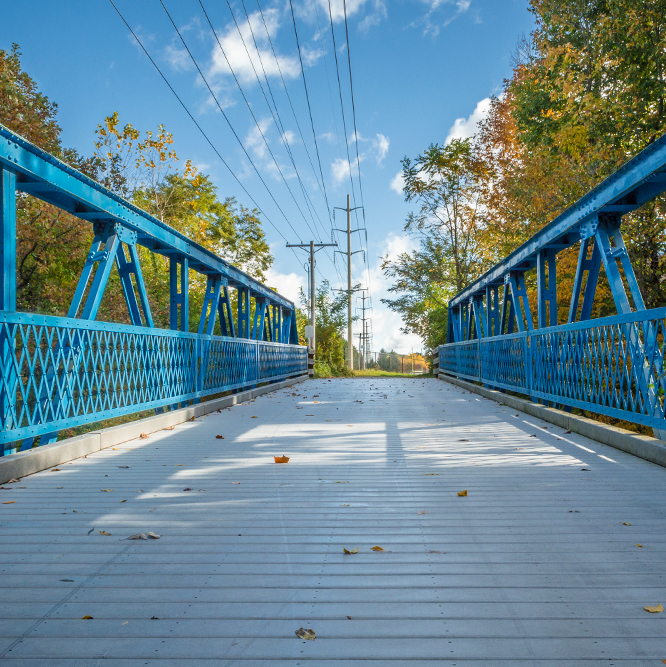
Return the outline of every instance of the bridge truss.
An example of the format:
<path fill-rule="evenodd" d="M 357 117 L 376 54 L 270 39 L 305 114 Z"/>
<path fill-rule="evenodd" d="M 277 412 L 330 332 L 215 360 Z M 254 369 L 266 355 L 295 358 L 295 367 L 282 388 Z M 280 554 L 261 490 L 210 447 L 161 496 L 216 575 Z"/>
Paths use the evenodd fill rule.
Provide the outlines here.
<path fill-rule="evenodd" d="M 666 439 L 665 407 L 666 375 L 663 364 L 666 308 L 647 310 L 622 235 L 622 218 L 666 191 L 666 135 L 655 141 L 450 301 L 447 343 L 439 348 L 440 371 L 481 382 L 492 387 L 528 394 L 535 400 L 584 409 L 653 427 L 658 438 Z M 580 250 L 566 324 L 558 324 L 557 254 L 579 243 Z M 602 264 L 618 314 L 591 320 L 591 316 Z M 526 274 L 536 271 L 536 326 L 528 296 Z"/>
<path fill-rule="evenodd" d="M 172 228 L 0 125 L 0 384 L 0 455 L 40 444 L 54 443 L 61 429 L 149 409 L 167 409 L 214 394 L 307 373 L 307 348 L 298 345 L 294 303 L 287 299 Z M 16 192 L 26 193 L 51 204 L 93 226 L 94 237 L 66 318 L 16 312 Z M 136 246 L 142 246 L 170 260 L 170 330 L 155 329 Z M 132 325 L 114 324 L 95 320 L 114 264 L 118 271 Z M 189 332 L 189 277 L 191 270 L 206 275 L 207 284 L 197 332 Z M 212 335 L 218 321 L 222 336 Z"/>

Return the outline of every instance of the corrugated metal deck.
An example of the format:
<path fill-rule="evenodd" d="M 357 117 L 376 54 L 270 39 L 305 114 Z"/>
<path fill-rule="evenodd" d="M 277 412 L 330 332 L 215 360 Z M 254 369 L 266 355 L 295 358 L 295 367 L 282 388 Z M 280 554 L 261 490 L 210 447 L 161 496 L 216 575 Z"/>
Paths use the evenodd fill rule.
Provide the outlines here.
<path fill-rule="evenodd" d="M 118 665 L 329 665 L 333 667 L 439 663 L 447 665 L 657 665 L 666 659 L 666 614 L 647 614 L 643 606 L 666 602 L 666 494 L 666 470 L 432 379 L 315 380 L 153 435 L 32 476 L 1 489 L 0 504 L 0 658 L 21 665 L 79 666 Z M 163 536 L 158 540 L 125 541 L 130 534 L 151 531 Z M 316 641 L 302 641 L 293 634 L 302 626 L 316 630 Z M 289 464 L 274 464 L 273 455 L 291 456 Z"/>

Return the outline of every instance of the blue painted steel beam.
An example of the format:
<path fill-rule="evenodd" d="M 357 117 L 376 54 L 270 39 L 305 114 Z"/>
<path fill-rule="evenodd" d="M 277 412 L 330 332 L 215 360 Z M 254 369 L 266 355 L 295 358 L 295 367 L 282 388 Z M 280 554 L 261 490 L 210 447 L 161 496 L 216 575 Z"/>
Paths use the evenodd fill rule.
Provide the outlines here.
<path fill-rule="evenodd" d="M 84 220 L 105 221 L 118 223 L 127 229 L 137 233 L 137 242 L 157 253 L 169 256 L 174 253 L 187 258 L 191 269 L 228 278 L 229 284 L 247 288 L 283 307 L 293 310 L 295 304 L 175 230 L 14 133 L 0 124 L 0 165 L 16 173 L 16 188 L 52 204 Z"/>
<path fill-rule="evenodd" d="M 485 292 L 485 286 L 502 283 L 504 276 L 513 270 L 526 270 L 536 267 L 538 252 L 548 248 L 562 249 L 590 236 L 583 227 L 605 214 L 623 214 L 638 208 L 651 199 L 666 191 L 666 136 L 662 136 L 646 148 L 571 206 L 525 243 L 452 299 L 449 305 L 451 309 L 465 302 L 473 295 Z"/>

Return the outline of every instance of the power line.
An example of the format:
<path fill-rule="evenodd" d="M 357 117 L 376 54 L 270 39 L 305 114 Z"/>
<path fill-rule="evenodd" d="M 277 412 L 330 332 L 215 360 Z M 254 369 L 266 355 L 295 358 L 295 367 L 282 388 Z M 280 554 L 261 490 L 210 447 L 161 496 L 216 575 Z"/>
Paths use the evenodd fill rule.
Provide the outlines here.
<path fill-rule="evenodd" d="M 112 0 L 109 0 L 111 4 L 123 22 L 161 77 L 182 107 L 202 135 L 218 157 L 257 209 L 284 240 L 287 241 L 287 239 L 277 226 L 273 223 L 239 179 L 199 124 L 153 59 Z"/>
<path fill-rule="evenodd" d="M 228 125 L 246 156 L 252 165 L 259 178 L 285 220 L 297 237 L 300 237 L 282 209 L 264 180 L 241 140 L 236 132 L 202 72 L 195 58 L 194 58 L 181 34 L 162 0 L 160 2 L 171 23 L 179 37 L 206 86 Z"/>

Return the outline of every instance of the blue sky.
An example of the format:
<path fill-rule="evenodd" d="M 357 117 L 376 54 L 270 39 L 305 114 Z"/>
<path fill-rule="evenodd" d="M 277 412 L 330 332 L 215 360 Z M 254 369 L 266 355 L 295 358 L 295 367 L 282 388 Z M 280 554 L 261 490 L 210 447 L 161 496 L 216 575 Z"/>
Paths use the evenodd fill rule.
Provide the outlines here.
<path fill-rule="evenodd" d="M 330 207 L 344 207 L 351 190 L 349 152 L 356 206 L 361 204 L 347 60 L 347 44 L 342 0 L 330 0 L 347 131 L 345 142 L 328 0 L 292 0 L 319 156 L 315 148 L 289 3 L 249 0 L 202 1 L 216 34 L 211 30 L 199 0 L 162 0 L 216 97 L 212 98 L 159 0 L 115 0 L 116 5 L 225 161 L 271 222 L 264 227 L 276 260 L 268 283 L 295 300 L 300 285 L 305 285 L 304 252 L 297 257 L 283 246 L 288 242 L 330 241 L 331 225 L 320 181 L 319 162 Z M 400 192 L 398 173 L 402 156 L 413 157 L 433 142 L 443 143 L 453 135 L 468 136 L 487 106 L 487 97 L 500 91 L 503 79 L 511 74 L 510 56 L 520 35 L 530 31 L 534 25 L 525 0 L 347 0 L 347 10 L 363 200 L 368 238 L 355 233 L 354 250 L 366 249 L 367 274 L 361 252 L 353 257 L 353 279 L 372 290 L 374 349 L 391 348 L 404 352 L 421 349 L 419 338 L 400 334 L 401 320 L 379 303 L 388 286 L 380 271 L 380 258 L 412 247 L 402 230 L 409 209 Z M 242 205 L 254 204 L 214 152 L 129 33 L 108 0 L 70 0 L 60 3 L 36 0 L 28 5 L 13 2 L 4 8 L 0 31 L 0 48 L 7 49 L 14 41 L 21 46 L 24 68 L 36 79 L 41 90 L 58 104 L 64 144 L 91 155 L 96 125 L 113 112 L 140 130 L 155 129 L 161 122 L 174 134 L 176 151 L 182 160 L 189 158 L 214 180 L 221 196 L 235 196 Z M 346 269 L 338 257 L 335 268 L 329 256 L 319 251 L 317 281 L 326 276 L 336 288 Z M 237 77 L 257 123 L 245 103 L 217 40 Z M 247 156 L 220 111 L 221 106 L 244 147 Z M 345 225 L 341 213 L 336 211 L 335 228 Z M 251 160 L 269 189 L 264 188 Z"/>

